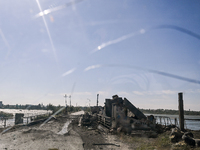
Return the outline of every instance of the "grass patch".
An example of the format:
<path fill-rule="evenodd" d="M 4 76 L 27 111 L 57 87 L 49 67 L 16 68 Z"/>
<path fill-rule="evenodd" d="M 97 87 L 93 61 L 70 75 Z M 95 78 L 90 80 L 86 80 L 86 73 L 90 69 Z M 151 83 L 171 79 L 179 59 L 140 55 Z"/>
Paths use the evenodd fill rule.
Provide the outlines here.
<path fill-rule="evenodd" d="M 152 142 L 148 143 L 144 143 L 137 149 L 140 150 L 148 150 L 146 149 L 152 150 L 156 149 L 157 150 L 167 150 L 171 149 L 172 144 L 169 138 L 169 133 L 165 132 L 167 133 L 159 134 L 157 138 L 153 139 Z"/>
<path fill-rule="evenodd" d="M 131 144 L 130 145 L 130 147 L 134 146 L 134 149 L 141 150 L 155 150 L 153 149 L 160 150 L 167 150 L 171 149 L 172 145 L 172 144 L 169 138 L 169 133 L 165 132 L 167 133 L 159 134 L 157 138 L 148 138 L 144 135 L 143 137 L 133 137 L 122 134 L 120 134 L 118 135 L 120 140 L 121 141 L 125 143 Z"/>
<path fill-rule="evenodd" d="M 169 137 L 170 133 L 170 131 L 169 131 L 161 134 L 159 134 L 157 138 L 148 138 L 144 136 L 145 137 L 133 137 L 122 134 L 122 133 L 118 135 L 120 141 L 128 144 L 130 148 L 138 150 L 200 150 L 200 147 L 192 147 L 188 145 L 183 141 L 178 142 L 180 143 L 175 143 L 175 144 L 171 142 Z"/>
<path fill-rule="evenodd" d="M 162 148 L 167 149 L 165 148 L 169 149 L 170 148 L 172 144 L 169 137 L 169 133 L 165 132 L 165 133 L 159 135 L 155 142 L 153 143 L 157 148 L 158 149 L 164 149 Z"/>
<path fill-rule="evenodd" d="M 7 113 L 0 111 L 0 117 L 12 118 L 13 116 L 13 114 L 11 113 Z"/>

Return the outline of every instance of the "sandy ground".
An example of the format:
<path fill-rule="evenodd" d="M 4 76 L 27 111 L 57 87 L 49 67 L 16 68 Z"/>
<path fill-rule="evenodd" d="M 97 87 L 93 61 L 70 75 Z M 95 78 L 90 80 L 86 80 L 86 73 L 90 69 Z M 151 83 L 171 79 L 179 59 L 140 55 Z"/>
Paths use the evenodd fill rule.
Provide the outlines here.
<path fill-rule="evenodd" d="M 132 139 L 129 136 L 113 135 L 110 133 L 101 132 L 95 128 L 89 127 L 79 127 L 75 121 L 72 121 L 68 118 L 70 117 L 62 116 L 55 119 L 52 119 L 47 123 L 40 127 L 41 123 L 35 125 L 27 126 L 16 126 L 11 129 L 7 132 L 3 134 L 0 134 L 0 146 L 0 150 L 97 150 L 101 149 L 110 150 L 128 150 L 135 149 L 139 148 L 142 144 L 147 143 L 152 144 L 150 143 L 155 143 L 156 139 L 146 138 L 140 138 L 135 137 L 132 142 L 126 142 Z M 200 131 L 196 131 L 193 136 L 196 138 L 200 138 Z M 84 112 L 80 112 L 75 114 L 71 114 L 71 116 L 79 115 Z M 65 125 L 69 125 L 68 128 L 65 127 Z M 0 133 L 3 131 L 0 129 Z M 70 131 L 65 134 L 66 131 Z M 71 123 L 69 126 L 70 121 Z"/>
<path fill-rule="evenodd" d="M 91 149 L 95 150 L 102 149 L 115 149 L 120 150 L 118 149 L 124 150 L 129 149 L 127 145 L 119 141 L 115 135 L 111 135 L 100 132 L 94 129 L 89 129 L 86 127 L 78 127 L 76 123 L 71 123 L 68 128 L 69 132 L 66 134 L 62 135 L 62 132 L 66 130 L 65 125 L 69 123 L 69 118 L 65 117 L 59 117 L 55 119 L 52 119 L 47 123 L 40 128 L 41 123 L 36 125 L 28 126 L 20 126 L 14 127 L 5 133 L 0 135 L 0 150 L 33 150 L 31 149 L 38 150 L 87 150 Z M 79 113 L 71 114 L 73 116 L 82 114 L 84 112 L 77 112 Z M 104 145 L 109 143 L 114 145 Z M 101 145 L 94 145 L 99 144 Z"/>
<path fill-rule="evenodd" d="M 40 127 L 39 128 L 40 124 L 29 126 L 23 126 L 15 128 L 13 128 L 7 132 L 3 134 L 0 135 L 0 150 L 33 150 L 31 149 L 38 150 L 47 150 L 51 149 L 68 150 L 82 150 L 83 148 L 83 142 L 81 138 L 78 133 L 71 129 L 68 134 L 64 135 L 57 134 L 62 130 L 64 124 L 69 120 L 65 117 L 60 117 L 56 119 L 53 119 L 44 125 L 44 126 Z"/>
<path fill-rule="evenodd" d="M 73 125 L 73 130 L 77 132 L 81 137 L 83 141 L 84 147 L 85 150 L 97 150 L 101 149 L 112 150 L 126 150 L 133 149 L 132 147 L 131 149 L 127 143 L 124 143 L 120 140 L 119 140 L 118 136 L 114 135 L 113 135 L 109 133 L 100 132 L 100 131 L 96 129 L 92 129 L 91 127 L 78 127 L 76 124 L 74 127 Z"/>

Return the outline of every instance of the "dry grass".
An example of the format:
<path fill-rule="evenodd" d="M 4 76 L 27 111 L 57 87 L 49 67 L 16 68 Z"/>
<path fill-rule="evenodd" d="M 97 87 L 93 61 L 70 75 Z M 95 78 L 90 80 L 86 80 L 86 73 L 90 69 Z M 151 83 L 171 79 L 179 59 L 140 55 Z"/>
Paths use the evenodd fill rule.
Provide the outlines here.
<path fill-rule="evenodd" d="M 192 150 L 200 150 L 200 147 L 194 147 L 194 148 L 187 145 L 182 141 L 178 143 L 175 144 L 171 142 L 169 137 L 170 133 L 170 131 L 168 132 L 164 132 L 166 133 L 159 134 L 157 138 L 148 138 L 144 136 L 142 137 L 133 137 L 122 134 L 119 134 L 119 140 L 124 143 L 127 143 L 129 145 L 130 149 L 143 150 Z"/>

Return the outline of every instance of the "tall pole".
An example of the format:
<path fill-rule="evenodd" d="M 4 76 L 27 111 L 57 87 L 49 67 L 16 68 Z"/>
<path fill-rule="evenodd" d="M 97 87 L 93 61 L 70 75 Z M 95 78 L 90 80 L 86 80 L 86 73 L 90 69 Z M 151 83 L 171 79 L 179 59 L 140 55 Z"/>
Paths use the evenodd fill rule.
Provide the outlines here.
<path fill-rule="evenodd" d="M 64 96 L 65 100 L 65 104 L 67 108 L 67 95 L 65 94 Z"/>
<path fill-rule="evenodd" d="M 70 108 L 71 106 L 71 95 L 69 96 L 70 100 Z"/>
<path fill-rule="evenodd" d="M 179 123 L 181 131 L 184 131 L 184 115 L 183 102 L 183 93 L 178 93 L 179 108 Z"/>
<path fill-rule="evenodd" d="M 97 94 L 97 107 L 98 105 L 99 100 L 98 102 L 99 94 Z"/>
<path fill-rule="evenodd" d="M 90 108 L 90 104 L 91 100 L 87 98 L 87 99 L 89 102 L 89 106 Z"/>

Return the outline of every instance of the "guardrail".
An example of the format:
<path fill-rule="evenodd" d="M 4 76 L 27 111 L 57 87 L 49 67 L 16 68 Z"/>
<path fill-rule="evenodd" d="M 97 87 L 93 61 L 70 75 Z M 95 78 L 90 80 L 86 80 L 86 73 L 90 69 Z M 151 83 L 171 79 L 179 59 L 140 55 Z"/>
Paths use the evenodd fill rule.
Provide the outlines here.
<path fill-rule="evenodd" d="M 112 124 L 111 117 L 109 117 L 102 115 L 98 114 L 97 116 L 98 118 L 98 122 L 104 126 L 108 128 L 110 128 Z"/>
<path fill-rule="evenodd" d="M 1 117 L 0 119 L 2 122 L 4 129 L 7 125 L 6 124 L 8 119 L 13 119 L 9 117 Z"/>
<path fill-rule="evenodd" d="M 23 124 L 28 124 L 33 121 L 37 119 L 38 119 L 50 116 L 50 113 L 48 113 L 46 114 L 33 115 L 29 116 L 23 117 Z"/>
<path fill-rule="evenodd" d="M 179 125 L 178 119 L 176 118 L 174 118 L 173 122 L 172 119 L 170 117 L 162 116 L 153 116 L 156 118 L 156 122 L 162 125 L 166 125 L 164 126 L 169 125 L 173 125 L 173 124 L 177 126 Z"/>

